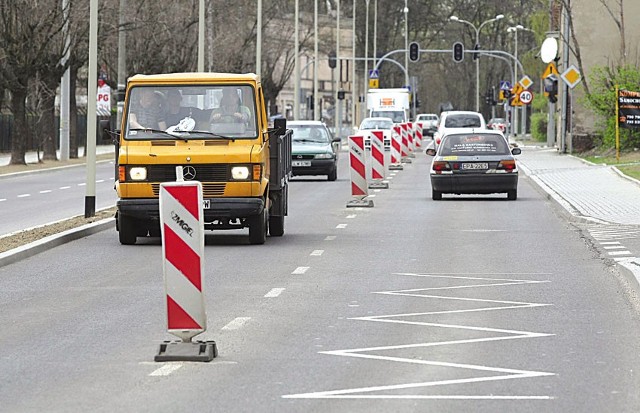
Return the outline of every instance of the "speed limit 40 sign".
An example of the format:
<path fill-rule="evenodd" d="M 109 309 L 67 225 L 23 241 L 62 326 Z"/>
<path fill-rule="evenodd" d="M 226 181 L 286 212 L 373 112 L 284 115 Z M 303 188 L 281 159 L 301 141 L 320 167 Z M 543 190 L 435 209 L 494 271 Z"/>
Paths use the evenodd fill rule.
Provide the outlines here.
<path fill-rule="evenodd" d="M 531 103 L 533 99 L 533 93 L 527 90 L 525 90 L 521 92 L 519 96 L 519 99 L 521 103 L 527 105 Z"/>

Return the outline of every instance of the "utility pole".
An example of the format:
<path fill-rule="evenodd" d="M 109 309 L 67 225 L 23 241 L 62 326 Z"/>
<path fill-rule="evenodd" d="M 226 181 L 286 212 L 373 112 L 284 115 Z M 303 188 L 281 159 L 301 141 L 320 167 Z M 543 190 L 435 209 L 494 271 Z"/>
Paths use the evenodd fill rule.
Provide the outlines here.
<path fill-rule="evenodd" d="M 119 129 L 121 124 L 124 107 L 124 100 L 127 80 L 126 61 L 126 32 L 125 28 L 126 22 L 127 5 L 127 0 L 120 0 L 119 9 L 118 43 L 118 48 L 117 77 L 118 75 L 117 84 L 117 125 L 116 129 Z"/>

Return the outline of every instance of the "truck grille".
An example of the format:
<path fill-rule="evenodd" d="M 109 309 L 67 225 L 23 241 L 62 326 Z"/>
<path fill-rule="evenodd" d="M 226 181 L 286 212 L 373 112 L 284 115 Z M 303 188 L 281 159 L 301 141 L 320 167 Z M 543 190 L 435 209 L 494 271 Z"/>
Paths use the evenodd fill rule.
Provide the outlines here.
<path fill-rule="evenodd" d="M 183 167 L 190 166 L 194 168 L 196 172 L 194 180 L 205 182 L 224 182 L 228 181 L 228 174 L 229 166 L 226 164 L 211 164 L 209 165 L 183 165 Z M 176 165 L 151 165 L 147 167 L 147 180 L 151 182 L 159 182 L 176 181 Z"/>
<path fill-rule="evenodd" d="M 214 183 L 216 184 L 203 183 L 203 198 L 209 198 L 224 195 L 226 184 L 224 183 Z M 154 196 L 159 196 L 160 183 L 153 183 L 152 188 Z"/>

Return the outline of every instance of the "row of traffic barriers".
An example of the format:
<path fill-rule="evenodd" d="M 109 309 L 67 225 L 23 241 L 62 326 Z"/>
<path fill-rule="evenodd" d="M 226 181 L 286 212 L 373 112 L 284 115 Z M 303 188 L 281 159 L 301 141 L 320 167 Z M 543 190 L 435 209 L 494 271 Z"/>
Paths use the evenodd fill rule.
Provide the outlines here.
<path fill-rule="evenodd" d="M 373 201 L 366 198 L 370 195 L 368 189 L 389 189 L 387 178 L 390 170 L 404 170 L 403 164 L 412 162 L 411 158 L 415 158 L 415 152 L 422 148 L 422 128 L 420 123 L 396 123 L 391 130 L 370 130 L 362 131 L 357 135 L 348 137 L 350 168 L 351 194 L 351 200 L 347 203 L 346 207 L 374 207 Z"/>

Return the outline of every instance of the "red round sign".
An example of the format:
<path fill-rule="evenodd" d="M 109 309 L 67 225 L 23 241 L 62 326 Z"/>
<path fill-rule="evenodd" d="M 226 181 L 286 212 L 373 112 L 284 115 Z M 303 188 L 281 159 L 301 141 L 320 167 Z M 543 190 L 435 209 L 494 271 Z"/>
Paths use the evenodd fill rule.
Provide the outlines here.
<path fill-rule="evenodd" d="M 520 93 L 519 98 L 520 102 L 524 104 L 528 104 L 532 102 L 533 98 L 533 93 L 527 90 L 525 90 Z"/>

